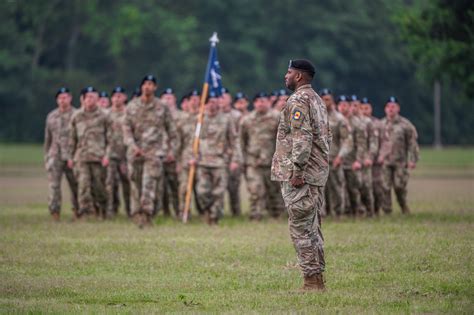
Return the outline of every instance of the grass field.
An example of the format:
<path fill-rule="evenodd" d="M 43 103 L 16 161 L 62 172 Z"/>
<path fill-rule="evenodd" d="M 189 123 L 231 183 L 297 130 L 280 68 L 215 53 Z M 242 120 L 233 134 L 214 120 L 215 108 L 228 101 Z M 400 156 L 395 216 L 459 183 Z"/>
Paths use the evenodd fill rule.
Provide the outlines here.
<path fill-rule="evenodd" d="M 0 145 L 0 313 L 300 313 L 315 314 L 323 312 L 336 313 L 474 313 L 474 149 L 421 150 L 422 159 L 410 182 L 410 200 L 413 214 L 407 217 L 400 214 L 397 208 L 393 215 L 371 220 L 346 220 L 338 223 L 328 219 L 323 222 L 327 266 L 327 292 L 323 294 L 299 294 L 294 292 L 302 284 L 299 272 L 295 267 L 295 254 L 289 239 L 286 222 L 265 221 L 257 224 L 241 219 L 224 218 L 220 226 L 211 229 L 196 220 L 185 226 L 168 218 L 158 217 L 152 229 L 139 230 L 123 217 L 111 222 L 71 223 L 67 196 L 61 223 L 51 223 L 46 206 L 47 180 L 41 165 L 42 155 L 40 145 Z"/>

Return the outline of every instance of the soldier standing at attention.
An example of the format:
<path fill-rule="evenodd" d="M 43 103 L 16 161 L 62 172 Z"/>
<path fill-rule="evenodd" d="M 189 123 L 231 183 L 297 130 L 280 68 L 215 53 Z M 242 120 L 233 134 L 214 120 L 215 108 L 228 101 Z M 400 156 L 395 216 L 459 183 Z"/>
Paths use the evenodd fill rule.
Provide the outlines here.
<path fill-rule="evenodd" d="M 128 175 L 126 155 L 126 148 L 123 137 L 123 127 L 125 116 L 125 104 L 127 100 L 127 95 L 124 88 L 118 86 L 113 89 L 111 96 L 112 105 L 109 112 L 110 126 L 109 149 L 107 153 L 109 164 L 107 168 L 107 172 L 106 185 L 108 198 L 107 217 L 113 217 L 118 213 L 118 209 L 120 205 L 119 190 L 119 182 L 122 189 L 126 213 L 130 218 L 130 183 Z"/>
<path fill-rule="evenodd" d="M 125 143 L 128 147 L 127 158 L 131 182 L 131 206 L 132 218 L 139 228 L 152 225 L 156 199 L 162 196 L 161 192 L 156 194 L 158 183 L 162 188 L 163 168 L 163 160 L 168 161 L 174 160 L 176 145 L 176 129 L 169 108 L 155 96 L 157 85 L 156 78 L 152 75 L 147 75 L 141 81 L 141 96 L 132 101 L 127 105 L 123 130 Z M 168 144 L 171 146 L 168 151 Z"/>
<path fill-rule="evenodd" d="M 409 176 L 408 169 L 415 169 L 419 156 L 419 149 L 417 141 L 417 132 L 415 126 L 407 119 L 399 115 L 400 107 L 397 98 L 392 96 L 388 100 L 385 106 L 386 117 L 382 121 L 383 129 L 381 151 L 378 160 L 383 167 L 383 188 L 384 190 L 383 209 L 385 213 L 391 213 L 392 209 L 391 190 L 393 186 L 399 204 L 403 214 L 409 214 L 410 210 L 407 203 L 407 187 Z"/>
<path fill-rule="evenodd" d="M 164 161 L 163 166 L 164 171 L 163 184 L 163 188 L 158 188 L 164 194 L 158 199 L 162 199 L 162 207 L 165 215 L 170 216 L 170 201 L 173 206 L 176 217 L 179 218 L 180 214 L 179 207 L 179 199 L 178 190 L 179 186 L 176 161 L 174 158 L 173 160 Z M 176 104 L 176 96 L 171 88 L 166 88 L 161 94 L 160 98 L 163 103 L 167 105 L 172 116 L 177 130 L 178 128 L 178 124 L 182 121 L 181 117 L 183 112 L 179 111 Z M 176 147 L 179 146 L 180 139 L 178 135 L 176 142 Z M 157 212 L 160 209 L 156 209 Z M 168 144 L 169 148 L 170 144 Z"/>
<path fill-rule="evenodd" d="M 238 135 L 235 129 L 235 125 L 231 120 L 230 116 L 220 112 L 219 111 L 218 99 L 214 93 L 210 92 L 209 97 L 205 105 L 205 115 L 200 136 L 200 146 L 199 157 L 197 161 L 191 159 L 191 164 L 197 163 L 198 167 L 197 172 L 198 181 L 197 186 L 197 193 L 200 204 L 204 211 L 206 220 L 209 225 L 217 224 L 223 213 L 223 200 L 225 191 L 227 186 L 228 167 L 232 173 L 240 167 L 241 159 L 241 154 L 240 147 L 238 143 Z"/>
<path fill-rule="evenodd" d="M 271 169 L 272 157 L 275 149 L 276 137 L 278 126 L 279 114 L 272 110 L 270 101 L 263 93 L 259 93 L 254 98 L 254 102 L 255 110 L 243 119 L 240 126 L 240 141 L 243 159 L 244 171 L 250 196 L 250 219 L 260 221 L 263 217 L 263 211 L 267 209 L 271 217 L 278 218 L 283 212 L 283 202 L 278 183 L 271 180 Z"/>
<path fill-rule="evenodd" d="M 331 135 L 326 108 L 322 100 L 312 88 L 311 83 L 315 73 L 314 66 L 308 60 L 291 60 L 285 78 L 286 87 L 294 92 L 289 98 L 280 115 L 276 146 L 272 164 L 272 180 L 280 181 L 282 194 L 289 217 L 289 228 L 291 237 L 298 256 L 298 261 L 304 276 L 304 284 L 302 290 L 316 290 L 321 291 L 325 289 L 323 278 L 325 265 L 321 227 L 321 212 L 324 206 L 324 187 L 326 183 L 329 171 L 329 149 L 331 141 Z"/>
<path fill-rule="evenodd" d="M 374 199 L 374 211 L 377 216 L 381 208 L 384 194 L 383 189 L 383 181 L 382 166 L 378 162 L 378 158 L 380 151 L 381 142 L 382 128 L 381 120 L 373 116 L 372 113 L 373 112 L 371 104 L 367 97 L 363 97 L 361 104 L 361 110 L 364 115 L 372 120 L 374 141 L 375 149 L 375 153 L 373 161 L 372 170 L 373 191 Z"/>
<path fill-rule="evenodd" d="M 100 215 L 105 216 L 107 204 L 107 195 L 105 187 L 105 182 L 106 172 L 104 167 L 108 166 L 109 161 L 106 155 L 108 148 L 108 142 L 110 123 L 106 114 L 97 106 L 98 98 L 98 92 L 92 87 L 88 87 L 83 90 L 83 108 L 75 112 L 71 120 L 70 135 L 68 155 L 68 167 L 72 170 L 75 166 L 75 172 L 77 172 L 78 188 L 78 200 L 79 208 L 77 214 L 77 218 L 84 218 L 95 213 L 95 205 Z"/>
<path fill-rule="evenodd" d="M 64 173 L 68 182 L 71 193 L 71 204 L 73 208 L 73 212 L 75 215 L 78 209 L 77 196 L 77 182 L 72 170 L 67 167 L 69 135 L 71 119 L 76 110 L 71 104 L 72 98 L 68 88 L 61 87 L 56 94 L 56 101 L 58 108 L 50 112 L 47 117 L 45 126 L 44 145 L 44 158 L 45 168 L 48 174 L 49 188 L 48 203 L 48 207 L 53 220 L 59 221 L 61 208 L 61 180 Z"/>
<path fill-rule="evenodd" d="M 228 174 L 227 178 L 228 182 L 227 190 L 229 194 L 230 209 L 233 216 L 241 216 L 240 193 L 240 187 L 242 170 L 239 168 L 232 171 L 230 167 L 227 167 Z M 236 131 L 238 133 L 239 124 L 241 117 L 241 112 L 231 107 L 232 99 L 231 95 L 226 88 L 221 88 L 221 95 L 218 99 L 220 110 L 223 114 L 229 115 L 231 123 L 233 123 Z M 233 153 L 229 151 L 228 155 L 229 157 L 233 155 Z M 228 166 L 230 165 L 230 160 L 226 162 Z M 227 149 L 232 150 L 230 147 Z"/>
<path fill-rule="evenodd" d="M 344 191 L 345 187 L 345 181 L 342 167 L 342 163 L 348 154 L 351 152 L 353 144 L 352 135 L 350 132 L 348 123 L 344 116 L 335 109 L 336 105 L 332 94 L 329 89 L 324 89 L 319 93 L 327 107 L 329 123 L 332 135 L 332 143 L 330 147 L 329 162 L 330 160 L 330 170 L 327 184 L 325 188 L 326 211 L 326 215 L 335 214 L 338 219 L 343 213 L 344 209 L 345 195 Z"/>

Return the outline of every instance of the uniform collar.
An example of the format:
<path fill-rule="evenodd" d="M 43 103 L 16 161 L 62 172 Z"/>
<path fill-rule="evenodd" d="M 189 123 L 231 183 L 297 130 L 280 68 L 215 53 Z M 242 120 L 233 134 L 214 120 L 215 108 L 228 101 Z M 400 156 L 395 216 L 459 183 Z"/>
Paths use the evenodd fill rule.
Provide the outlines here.
<path fill-rule="evenodd" d="M 296 89 L 295 92 L 300 90 L 302 89 L 311 88 L 311 84 L 307 84 L 303 85 Z"/>

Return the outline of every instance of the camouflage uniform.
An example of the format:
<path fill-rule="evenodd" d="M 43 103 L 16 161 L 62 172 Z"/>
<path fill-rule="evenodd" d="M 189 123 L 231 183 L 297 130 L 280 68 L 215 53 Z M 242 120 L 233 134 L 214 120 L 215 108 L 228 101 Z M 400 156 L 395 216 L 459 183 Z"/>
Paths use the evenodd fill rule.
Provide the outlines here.
<path fill-rule="evenodd" d="M 44 141 L 44 160 L 48 176 L 49 186 L 48 207 L 51 214 L 60 212 L 61 208 L 61 179 L 64 172 L 71 191 L 71 203 L 73 211 L 77 211 L 78 207 L 77 196 L 77 182 L 72 170 L 67 167 L 69 134 L 70 130 L 70 121 L 76 109 L 72 107 L 67 111 L 62 113 L 58 108 L 48 114 L 46 121 Z"/>
<path fill-rule="evenodd" d="M 250 194 L 250 217 L 253 219 L 261 219 L 264 209 L 267 209 L 272 217 L 279 217 L 282 213 L 284 209 L 283 202 L 278 183 L 271 181 L 271 168 L 272 158 L 275 148 L 276 138 L 276 134 L 278 127 L 279 115 L 274 111 L 270 110 L 266 113 L 260 113 L 254 111 L 243 119 L 240 126 L 240 141 L 243 158 L 243 163 L 245 171 L 248 189 Z"/>
<path fill-rule="evenodd" d="M 374 203 L 374 212 L 379 214 L 379 211 L 382 206 L 382 202 L 384 197 L 383 184 L 383 177 L 382 166 L 378 162 L 378 156 L 379 156 L 382 139 L 382 125 L 381 120 L 374 117 L 371 117 L 372 122 L 374 130 L 374 140 L 376 145 L 375 150 L 375 157 L 373 161 L 372 172 L 373 189 Z"/>
<path fill-rule="evenodd" d="M 397 115 L 394 119 L 390 120 L 386 118 L 382 119 L 383 131 L 382 142 L 380 155 L 383 160 L 383 188 L 385 193 L 382 206 L 384 211 L 389 214 L 392 210 L 391 188 L 394 187 L 397 200 L 403 212 L 407 212 L 408 208 L 407 201 L 407 185 L 409 177 L 407 166 L 409 162 L 417 163 L 419 155 L 419 148 L 417 142 L 417 132 L 415 127 L 405 118 Z"/>
<path fill-rule="evenodd" d="M 240 194 L 240 186 L 242 173 L 242 169 L 240 168 L 232 172 L 228 167 L 226 169 L 228 173 L 228 178 L 227 189 L 229 196 L 229 200 L 230 208 L 232 215 L 237 216 L 241 215 Z M 229 113 L 223 113 L 229 115 L 230 119 L 234 125 L 237 133 L 239 130 L 239 122 L 242 116 L 241 112 L 233 108 Z M 232 156 L 232 152 L 229 152 L 229 156 Z M 230 161 L 227 161 L 227 166 L 229 165 Z"/>
<path fill-rule="evenodd" d="M 70 135 L 68 155 L 68 159 L 73 159 L 75 163 L 76 178 L 78 179 L 78 217 L 87 214 L 92 214 L 96 208 L 104 216 L 107 205 L 107 194 L 105 184 L 106 171 L 101 162 L 106 155 L 110 122 L 104 111 L 97 107 L 91 111 L 86 111 L 83 107 L 75 112 L 71 120 Z"/>
<path fill-rule="evenodd" d="M 126 148 L 123 137 L 123 126 L 125 115 L 125 109 L 118 111 L 111 109 L 109 113 L 110 123 L 111 123 L 110 128 L 109 149 L 106 156 L 109 158 L 109 164 L 107 170 L 106 186 L 108 198 L 108 204 L 107 209 L 108 215 L 115 215 L 118 211 L 120 205 L 119 190 L 119 182 L 122 186 L 123 198 L 127 215 L 130 216 L 130 182 L 128 176 L 126 156 Z"/>
<path fill-rule="evenodd" d="M 365 159 L 365 153 L 363 150 L 364 135 L 359 135 L 365 133 L 359 118 L 353 114 L 348 120 L 353 141 L 352 149 L 343 161 L 343 169 L 345 180 L 347 196 L 346 213 L 350 215 L 362 214 L 364 211 L 361 200 L 361 191 L 360 193 L 362 179 L 361 170 L 353 170 L 352 165 L 355 161 L 359 161 L 362 165 Z"/>
<path fill-rule="evenodd" d="M 162 196 L 163 160 L 168 151 L 172 152 L 176 156 L 175 152 L 176 146 L 176 129 L 169 108 L 156 97 L 149 103 L 143 103 L 140 97 L 131 101 L 126 107 L 125 122 L 123 128 L 125 144 L 128 146 L 127 159 L 129 167 L 131 186 L 131 214 L 144 214 L 150 217 L 156 214 L 155 210 L 161 207 L 156 207 L 157 197 Z M 136 157 L 133 152 L 137 147 L 143 151 L 143 156 Z M 160 189 L 156 190 L 158 184 Z M 168 144 L 170 145 L 169 151 Z"/>
<path fill-rule="evenodd" d="M 277 138 L 276 149 L 272 163 L 272 180 L 281 181 L 282 194 L 289 216 L 289 224 L 290 234 L 298 256 L 299 264 L 305 277 L 310 277 L 322 273 L 325 268 L 323 245 L 323 237 L 321 231 L 321 212 L 324 206 L 324 187 L 326 183 L 329 171 L 329 148 L 331 141 L 331 133 L 328 121 L 326 107 L 320 97 L 315 93 L 310 84 L 299 87 L 289 98 L 280 116 Z M 292 186 L 290 182 L 291 176 L 304 177 L 305 184 L 298 188 Z"/>
<path fill-rule="evenodd" d="M 327 184 L 325 188 L 326 211 L 327 215 L 333 212 L 337 215 L 342 215 L 344 207 L 345 187 L 345 181 L 342 166 L 334 167 L 333 164 L 334 159 L 338 156 L 344 160 L 351 151 L 353 146 L 353 140 L 349 125 L 344 116 L 335 110 L 328 112 L 329 125 L 330 125 L 332 136 L 332 143 L 330 147 L 329 162 L 330 160 L 330 169 Z"/>
<path fill-rule="evenodd" d="M 217 220 L 223 215 L 223 201 L 225 190 L 227 186 L 228 166 L 228 161 L 240 164 L 241 160 L 241 153 L 238 141 L 238 135 L 235 129 L 235 125 L 231 121 L 228 115 L 220 113 L 213 117 L 206 115 L 203 122 L 200 137 L 200 148 L 197 175 L 199 179 L 197 186 L 197 191 L 199 202 L 205 212 L 209 214 L 209 218 L 213 220 Z"/>

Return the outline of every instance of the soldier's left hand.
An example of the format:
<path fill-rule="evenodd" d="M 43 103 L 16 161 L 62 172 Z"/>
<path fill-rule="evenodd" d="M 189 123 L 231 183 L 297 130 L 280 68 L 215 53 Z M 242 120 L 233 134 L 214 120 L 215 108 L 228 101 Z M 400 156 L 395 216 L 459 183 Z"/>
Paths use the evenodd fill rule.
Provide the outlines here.
<path fill-rule="evenodd" d="M 293 177 L 290 179 L 290 183 L 293 187 L 298 188 L 304 185 L 305 183 L 304 178 L 300 177 Z"/>
<path fill-rule="evenodd" d="M 233 172 L 237 170 L 239 168 L 239 164 L 234 162 L 230 163 L 229 169 Z"/>
<path fill-rule="evenodd" d="M 103 167 L 107 167 L 109 164 L 109 159 L 107 157 L 103 157 L 102 161 L 102 165 Z"/>
<path fill-rule="evenodd" d="M 412 162 L 408 162 L 408 168 L 411 169 L 415 169 L 416 167 L 416 163 Z"/>
<path fill-rule="evenodd" d="M 373 163 L 371 159 L 366 159 L 364 162 L 364 166 L 367 167 L 373 166 L 372 165 Z"/>

